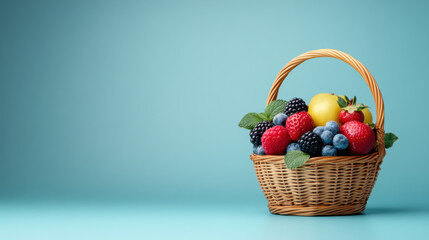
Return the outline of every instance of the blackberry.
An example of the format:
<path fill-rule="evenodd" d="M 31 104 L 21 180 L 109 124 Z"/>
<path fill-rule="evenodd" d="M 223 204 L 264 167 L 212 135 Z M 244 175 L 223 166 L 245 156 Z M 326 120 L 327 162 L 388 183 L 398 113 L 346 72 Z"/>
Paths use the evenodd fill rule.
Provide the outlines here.
<path fill-rule="evenodd" d="M 288 116 L 289 116 L 295 113 L 308 110 L 308 107 L 304 101 L 300 98 L 294 98 L 288 102 L 285 108 L 284 113 L 285 114 Z"/>
<path fill-rule="evenodd" d="M 256 125 L 253 130 L 250 131 L 250 142 L 257 145 L 261 145 L 261 138 L 264 132 L 268 129 L 274 126 L 274 124 L 268 121 L 264 120 Z"/>
<path fill-rule="evenodd" d="M 298 143 L 302 151 L 307 153 L 311 155 L 312 157 L 317 156 L 319 156 L 323 147 L 323 142 L 320 136 L 313 132 L 309 131 L 302 135 L 301 137 L 298 141 Z"/>

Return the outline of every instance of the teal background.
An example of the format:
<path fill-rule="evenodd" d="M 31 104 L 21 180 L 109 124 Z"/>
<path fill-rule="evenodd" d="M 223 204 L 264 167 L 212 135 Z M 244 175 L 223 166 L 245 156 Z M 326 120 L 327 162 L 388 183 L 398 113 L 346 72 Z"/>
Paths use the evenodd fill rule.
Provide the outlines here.
<path fill-rule="evenodd" d="M 340 238 L 351 233 L 362 234 L 367 238 L 412 236 L 419 239 L 427 234 L 429 191 L 427 172 L 427 113 L 424 106 L 428 87 L 427 74 L 429 4 L 423 1 L 112 1 L 2 1 L 0 5 L 0 203 L 0 235 L 12 239 L 35 237 L 57 239 L 66 230 L 70 239 L 97 238 L 182 238 L 258 238 L 264 236 L 278 237 L 285 233 L 304 239 Z M 372 72 L 382 92 L 386 105 L 385 131 L 395 133 L 401 139 L 388 152 L 365 214 L 357 216 L 324 218 L 306 218 L 269 215 L 266 207 L 266 201 L 258 185 L 249 156 L 252 150 L 247 131 L 236 126 L 246 112 L 263 111 L 270 87 L 280 69 L 291 59 L 304 52 L 321 48 L 333 48 L 347 52 L 359 60 Z M 334 59 L 315 59 L 302 64 L 289 75 L 280 90 L 279 98 L 288 99 L 297 96 L 309 101 L 316 93 L 329 92 L 358 96 L 358 100 L 369 105 L 375 115 L 374 102 L 367 86 L 356 71 L 344 63 Z M 315 229 L 311 235 L 306 228 Z M 18 231 L 24 226 L 28 231 Z"/>

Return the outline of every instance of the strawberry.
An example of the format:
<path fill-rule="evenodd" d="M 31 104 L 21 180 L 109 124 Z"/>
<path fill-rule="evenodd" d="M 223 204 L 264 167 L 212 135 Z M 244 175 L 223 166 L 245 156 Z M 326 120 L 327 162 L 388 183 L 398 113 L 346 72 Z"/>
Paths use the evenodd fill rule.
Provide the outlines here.
<path fill-rule="evenodd" d="M 339 122 L 343 124 L 350 121 L 356 121 L 363 122 L 364 120 L 364 114 L 360 111 L 353 111 L 351 114 L 349 111 L 341 110 L 339 117 Z"/>
<path fill-rule="evenodd" d="M 338 104 L 341 108 L 342 109 L 339 115 L 339 119 L 340 123 L 344 124 L 347 122 L 352 121 L 356 121 L 363 122 L 364 120 L 364 115 L 361 111 L 366 108 L 368 107 L 362 103 L 356 104 L 356 96 L 351 100 L 348 99 L 346 95 L 345 97 L 345 101 L 343 98 L 338 97 Z"/>
<path fill-rule="evenodd" d="M 351 121 L 346 123 L 340 127 L 340 133 L 346 136 L 349 142 L 348 150 L 352 154 L 366 154 L 370 152 L 373 147 L 375 143 L 375 135 L 373 130 L 367 125 L 361 122 L 357 121 Z"/>
<path fill-rule="evenodd" d="M 278 125 L 271 128 L 270 128 L 264 132 L 261 138 L 262 144 L 262 146 L 264 150 L 267 155 L 281 155 L 285 153 L 287 147 L 291 141 L 286 128 L 282 126 Z"/>
<path fill-rule="evenodd" d="M 298 141 L 302 135 L 308 131 L 312 131 L 314 126 L 313 125 L 313 120 L 311 116 L 307 112 L 303 111 L 297 113 L 295 113 L 288 117 L 286 121 L 286 125 L 288 133 L 290 137 L 293 141 Z"/>

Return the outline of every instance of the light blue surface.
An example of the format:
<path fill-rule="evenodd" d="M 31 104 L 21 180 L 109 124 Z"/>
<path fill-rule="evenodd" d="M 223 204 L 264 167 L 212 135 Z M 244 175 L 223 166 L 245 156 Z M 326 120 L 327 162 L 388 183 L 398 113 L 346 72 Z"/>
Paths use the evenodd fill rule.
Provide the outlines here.
<path fill-rule="evenodd" d="M 429 3 L 421 1 L 176 1 L 49 1 L 24 1 L 0 0 L 0 199 L 1 236 L 15 231 L 24 238 L 32 233 L 17 230 L 30 229 L 37 235 L 54 238 L 66 230 L 63 237 L 104 235 L 111 238 L 124 234 L 131 238 L 158 233 L 165 237 L 195 232 L 199 237 L 234 236 L 302 235 L 306 237 L 336 234 L 338 239 L 350 232 L 363 235 L 367 238 L 412 234 L 427 233 L 420 227 L 427 222 L 427 211 L 408 211 L 409 207 L 419 209 L 429 202 L 427 143 L 429 114 L 425 110 L 429 85 L 427 74 Z M 376 213 L 361 216 L 332 218 L 296 218 L 267 215 L 266 201 L 258 185 L 249 156 L 252 150 L 247 131 L 236 127 L 244 113 L 263 110 L 270 87 L 280 69 L 291 59 L 304 52 L 321 48 L 334 48 L 347 52 L 365 64 L 378 82 L 386 104 L 385 130 L 395 132 L 401 138 L 388 152 L 369 202 L 369 210 Z M 313 95 L 322 92 L 355 95 L 375 112 L 373 100 L 367 86 L 356 71 L 342 62 L 332 59 L 315 59 L 302 64 L 289 75 L 280 90 L 279 98 L 301 97 L 308 102 Z M 93 208 L 84 201 L 98 201 L 101 205 L 109 201 L 122 201 L 117 210 L 107 207 Z M 50 211 L 36 205 L 19 205 L 20 201 L 52 202 L 58 209 Z M 66 201 L 83 203 L 72 209 L 60 204 Z M 142 208 L 127 207 L 126 202 L 142 202 Z M 200 208 L 180 207 L 199 203 Z M 226 203 L 228 211 L 216 207 Z M 166 203 L 151 207 L 151 202 Z"/>
<path fill-rule="evenodd" d="M 49 205 L 29 204 L 2 204 L 0 208 L 0 239 L 34 239 L 53 240 L 62 239 L 66 240 L 85 239 L 230 239 L 297 239 L 304 240 L 327 239 L 332 240 L 355 239 L 427 239 L 429 232 L 427 226 L 429 225 L 428 210 L 409 206 L 379 207 L 369 207 L 363 215 L 328 217 L 305 217 L 283 216 L 269 214 L 264 206 L 244 204 L 225 205 L 207 204 L 178 205 L 162 204 L 141 205 L 131 204 L 112 205 L 106 204 L 76 204 Z"/>

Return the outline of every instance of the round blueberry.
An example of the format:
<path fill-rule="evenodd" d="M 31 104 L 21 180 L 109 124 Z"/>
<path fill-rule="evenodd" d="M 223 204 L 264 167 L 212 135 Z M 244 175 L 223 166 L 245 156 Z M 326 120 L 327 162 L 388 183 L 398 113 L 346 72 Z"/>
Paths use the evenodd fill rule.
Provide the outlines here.
<path fill-rule="evenodd" d="M 333 121 L 328 121 L 325 125 L 325 130 L 330 131 L 334 134 L 334 135 L 339 133 L 339 126 L 337 122 Z"/>
<path fill-rule="evenodd" d="M 266 155 L 266 154 L 261 144 L 260 146 L 258 146 L 256 150 L 256 154 L 261 155 Z"/>
<path fill-rule="evenodd" d="M 324 130 L 320 136 L 325 145 L 328 145 L 333 143 L 334 134 L 330 131 L 325 130 L 325 132 Z"/>
<path fill-rule="evenodd" d="M 337 156 L 337 149 L 331 145 L 325 145 L 322 150 L 322 156 Z"/>
<path fill-rule="evenodd" d="M 274 125 L 278 125 L 285 126 L 286 118 L 287 120 L 287 115 L 284 114 L 284 113 L 280 113 L 276 115 L 275 115 L 273 119 L 273 121 Z"/>
<path fill-rule="evenodd" d="M 314 128 L 313 132 L 320 136 L 321 136 L 322 132 L 326 129 L 322 126 L 317 126 L 319 127 Z"/>
<path fill-rule="evenodd" d="M 336 134 L 333 139 L 333 144 L 335 148 L 339 150 L 343 150 L 347 148 L 349 144 L 349 143 L 348 139 L 342 134 Z"/>
<path fill-rule="evenodd" d="M 291 142 L 288 146 L 286 151 L 289 152 L 289 151 L 293 151 L 297 150 L 301 151 L 301 149 L 298 143 L 294 142 L 292 144 Z"/>

